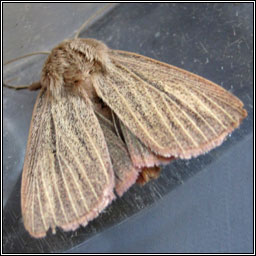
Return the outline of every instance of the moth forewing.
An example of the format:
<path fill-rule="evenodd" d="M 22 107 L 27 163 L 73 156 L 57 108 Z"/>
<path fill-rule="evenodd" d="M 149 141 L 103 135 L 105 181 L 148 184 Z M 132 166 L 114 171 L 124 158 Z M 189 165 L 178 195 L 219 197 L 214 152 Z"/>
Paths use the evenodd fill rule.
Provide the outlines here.
<path fill-rule="evenodd" d="M 111 50 L 110 57 L 113 63 L 107 75 L 96 76 L 95 82 L 95 88 L 97 93 L 116 114 L 120 119 L 131 131 L 136 136 L 148 147 L 157 154 L 166 157 L 173 156 L 183 158 L 190 158 L 206 152 L 221 144 L 225 137 L 236 128 L 247 115 L 242 103 L 240 100 L 219 86 L 205 79 L 191 73 L 164 63 L 159 62 L 141 55 L 123 51 L 119 51 Z"/>
<path fill-rule="evenodd" d="M 114 183 L 114 175 L 108 150 L 102 130 L 96 117 L 89 99 L 85 93 L 82 95 L 62 92 L 61 96 L 57 99 L 52 96 L 49 90 L 43 88 L 39 95 L 33 112 L 23 172 L 21 194 L 22 192 L 22 213 L 24 220 L 24 225 L 31 235 L 35 237 L 41 237 L 45 235 L 50 226 L 54 232 L 57 226 L 62 228 L 67 231 L 76 229 L 80 224 L 85 225 L 99 214 L 115 197 L 113 193 Z"/>

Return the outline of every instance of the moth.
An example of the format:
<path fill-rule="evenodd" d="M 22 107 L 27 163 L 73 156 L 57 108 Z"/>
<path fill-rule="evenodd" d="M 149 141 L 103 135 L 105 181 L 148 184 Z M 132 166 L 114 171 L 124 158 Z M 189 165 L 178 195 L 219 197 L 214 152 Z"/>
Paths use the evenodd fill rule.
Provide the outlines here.
<path fill-rule="evenodd" d="M 44 237 L 49 229 L 54 233 L 57 226 L 66 231 L 75 230 L 81 225 L 86 226 L 89 221 L 93 219 L 115 199 L 116 195 L 121 196 L 138 180 L 141 184 L 159 175 L 158 165 L 169 163 L 173 158 L 189 159 L 205 153 L 220 145 L 227 136 L 236 128 L 247 115 L 242 102 L 236 97 L 218 85 L 201 77 L 176 67 L 135 53 L 110 49 L 103 42 L 93 39 L 74 38 L 62 42 L 51 51 L 43 66 L 40 81 L 31 85 L 30 89 L 40 89 L 34 108 L 30 128 L 22 176 L 21 197 L 21 204 L 24 227 L 34 238 Z"/>

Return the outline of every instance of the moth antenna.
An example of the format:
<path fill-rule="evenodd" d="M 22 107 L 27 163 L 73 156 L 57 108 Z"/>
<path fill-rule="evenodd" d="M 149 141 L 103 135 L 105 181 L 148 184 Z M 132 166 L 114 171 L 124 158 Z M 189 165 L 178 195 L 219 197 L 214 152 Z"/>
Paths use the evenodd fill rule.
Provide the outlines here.
<path fill-rule="evenodd" d="M 25 58 L 35 55 L 41 54 L 45 54 L 48 55 L 52 52 L 48 51 L 43 51 L 41 52 L 34 52 L 18 57 L 10 60 L 2 64 L 4 65 L 4 66 L 19 60 Z"/>
<path fill-rule="evenodd" d="M 23 89 L 36 90 L 40 88 L 42 86 L 39 86 L 39 82 L 33 83 L 30 85 L 19 85 L 13 86 L 15 85 L 9 85 L 8 82 L 3 81 L 3 87 L 9 88 L 10 89 L 19 90 Z M 35 55 L 42 54 L 48 55 L 51 53 L 48 51 L 43 51 L 41 52 L 34 52 L 15 58 L 10 60 L 4 63 L 3 62 L 3 67 L 4 66 L 19 60 L 25 58 Z"/>
<path fill-rule="evenodd" d="M 79 35 L 86 26 L 94 19 L 101 14 L 107 9 L 110 8 L 111 5 L 113 5 L 113 3 L 108 3 L 108 4 L 101 8 L 93 15 L 86 21 L 84 23 L 78 30 L 75 35 L 74 38 L 75 39 L 79 37 Z"/>

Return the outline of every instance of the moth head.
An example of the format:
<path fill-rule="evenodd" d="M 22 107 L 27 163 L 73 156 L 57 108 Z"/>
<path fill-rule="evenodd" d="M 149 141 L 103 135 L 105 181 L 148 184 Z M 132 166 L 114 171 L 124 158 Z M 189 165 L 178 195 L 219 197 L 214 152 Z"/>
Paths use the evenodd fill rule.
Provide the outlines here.
<path fill-rule="evenodd" d="M 64 41 L 53 49 L 47 59 L 44 65 L 41 76 L 41 84 L 49 90 L 53 96 L 58 97 L 63 91 L 74 91 L 81 90 L 82 86 L 86 91 L 86 85 L 91 79 L 95 75 L 106 72 L 109 64 L 110 66 L 110 61 L 108 57 L 108 47 L 100 41 L 93 39 L 73 39 Z"/>

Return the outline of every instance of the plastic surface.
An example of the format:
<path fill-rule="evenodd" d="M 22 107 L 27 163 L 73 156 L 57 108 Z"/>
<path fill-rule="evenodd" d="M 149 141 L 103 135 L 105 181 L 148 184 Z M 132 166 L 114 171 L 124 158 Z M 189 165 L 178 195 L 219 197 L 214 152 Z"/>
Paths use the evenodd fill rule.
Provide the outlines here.
<path fill-rule="evenodd" d="M 3 220 L 3 251 L 16 253 L 25 252 L 154 252 L 215 252 L 250 253 L 253 248 L 253 106 L 253 4 L 202 4 L 198 3 L 174 4 L 135 4 L 129 3 L 119 5 L 110 11 L 81 34 L 81 37 L 92 37 L 103 41 L 111 48 L 136 52 L 182 68 L 202 76 L 219 84 L 236 95 L 243 101 L 248 112 L 248 116 L 237 130 L 220 146 L 209 153 L 188 161 L 178 160 L 163 168 L 160 178 L 142 187 L 135 185 L 122 197 L 113 202 L 102 214 L 85 228 L 81 228 L 74 232 L 65 233 L 59 230 L 56 235 L 49 234 L 45 239 L 32 239 L 24 229 L 20 209 L 20 177 L 22 169 L 30 120 L 37 92 L 3 89 L 3 178 L 4 205 Z M 78 28 L 90 15 L 86 10 L 86 4 L 33 4 L 33 8 L 26 4 L 11 4 L 13 8 L 4 3 L 4 43 L 3 47 L 5 60 L 36 50 L 49 50 L 53 45 L 74 34 L 73 30 Z M 39 79 L 40 70 L 44 57 L 38 56 L 6 67 L 5 72 L 5 79 L 18 78 L 11 83 L 30 83 Z M 19 24 L 18 34 L 15 29 L 16 17 L 15 12 L 24 17 L 25 24 Z M 28 34 L 23 37 L 23 30 Z"/>

